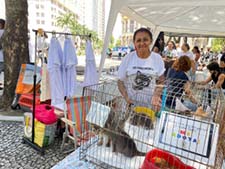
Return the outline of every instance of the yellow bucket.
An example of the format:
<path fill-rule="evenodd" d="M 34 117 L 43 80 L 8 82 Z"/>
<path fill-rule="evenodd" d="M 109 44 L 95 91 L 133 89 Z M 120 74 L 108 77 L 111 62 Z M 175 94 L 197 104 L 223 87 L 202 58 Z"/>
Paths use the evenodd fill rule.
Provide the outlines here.
<path fill-rule="evenodd" d="M 137 106 L 136 108 L 135 106 L 133 110 L 137 113 L 141 113 L 147 116 L 153 121 L 155 121 L 155 112 L 151 109 L 150 108 Z"/>

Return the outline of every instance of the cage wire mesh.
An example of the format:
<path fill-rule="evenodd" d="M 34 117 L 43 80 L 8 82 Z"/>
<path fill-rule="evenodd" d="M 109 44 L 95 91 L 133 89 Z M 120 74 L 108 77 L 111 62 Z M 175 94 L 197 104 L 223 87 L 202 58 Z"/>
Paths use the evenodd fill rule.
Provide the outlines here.
<path fill-rule="evenodd" d="M 134 83 L 129 80 L 125 82 L 126 89 L 132 89 L 128 96 L 133 99 L 133 104 L 128 105 L 119 92 L 117 81 L 105 82 L 84 88 L 84 95 L 92 96 L 92 101 L 90 109 L 86 119 L 91 125 L 91 132 L 94 133 L 80 148 L 80 159 L 84 159 L 89 161 L 96 165 L 96 168 L 122 168 L 126 169 L 149 168 L 157 169 L 159 168 L 188 169 L 194 168 L 198 169 L 211 168 L 217 169 L 222 167 L 222 163 L 224 158 L 225 146 L 224 110 L 224 94 L 222 90 L 217 89 L 213 89 L 211 85 L 202 86 L 194 82 L 190 82 L 174 79 L 166 79 L 160 87 L 156 83 L 153 77 L 151 80 L 140 84 L 138 80 Z M 161 97 L 161 108 L 157 113 L 154 106 L 151 101 L 156 94 Z"/>

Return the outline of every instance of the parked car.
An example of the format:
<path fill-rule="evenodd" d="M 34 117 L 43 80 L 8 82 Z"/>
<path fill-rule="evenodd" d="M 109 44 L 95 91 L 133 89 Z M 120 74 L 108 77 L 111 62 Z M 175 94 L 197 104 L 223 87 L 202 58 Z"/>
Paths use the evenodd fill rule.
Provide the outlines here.
<path fill-rule="evenodd" d="M 112 51 L 112 57 L 124 57 L 128 52 L 129 48 L 127 47 L 114 47 Z"/>

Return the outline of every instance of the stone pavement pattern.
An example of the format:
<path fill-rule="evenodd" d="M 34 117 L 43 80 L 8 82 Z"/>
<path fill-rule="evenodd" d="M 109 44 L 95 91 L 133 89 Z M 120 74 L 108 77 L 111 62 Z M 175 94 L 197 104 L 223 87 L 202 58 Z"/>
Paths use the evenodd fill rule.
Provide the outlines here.
<path fill-rule="evenodd" d="M 49 169 L 68 155 L 63 153 L 59 151 L 61 141 L 60 139 L 56 139 L 54 143 L 49 147 L 46 149 L 45 154 L 46 155 L 42 156 L 35 150 L 26 144 L 22 144 L 23 130 L 23 124 L 20 122 L 16 122 L 0 121 L 0 169 Z"/>

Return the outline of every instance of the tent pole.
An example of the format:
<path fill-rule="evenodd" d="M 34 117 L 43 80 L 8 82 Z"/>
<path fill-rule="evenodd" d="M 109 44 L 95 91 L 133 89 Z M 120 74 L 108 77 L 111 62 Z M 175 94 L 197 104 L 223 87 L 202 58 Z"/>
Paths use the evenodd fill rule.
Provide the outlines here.
<path fill-rule="evenodd" d="M 23 142 L 26 143 L 33 148 L 41 153 L 41 155 L 44 155 L 44 148 L 40 147 L 34 142 L 35 136 L 35 110 L 36 104 L 35 106 L 36 102 L 36 80 L 37 76 L 36 73 L 37 65 L 36 61 L 37 57 L 37 41 L 38 31 L 34 31 L 35 33 L 35 58 L 34 67 L 33 84 L 33 88 L 34 86 L 33 93 L 33 105 L 32 122 L 32 136 L 31 140 L 25 137 L 23 137 Z"/>
<path fill-rule="evenodd" d="M 156 41 L 158 36 L 160 32 L 159 28 L 157 27 L 159 26 L 155 26 L 155 27 L 152 33 L 153 35 L 152 39 L 153 37 L 153 39 L 150 49 L 152 50 Z"/>
<path fill-rule="evenodd" d="M 111 6 L 108 19 L 106 31 L 104 39 L 104 43 L 103 48 L 101 55 L 101 59 L 98 71 L 99 75 L 98 78 L 98 82 L 100 79 L 102 70 L 103 70 L 104 65 L 106 57 L 106 54 L 110 39 L 111 34 L 112 36 L 112 30 L 113 32 L 114 25 L 116 21 L 117 16 L 120 10 L 125 4 L 127 2 L 121 1 L 118 3 L 118 1 L 112 0 L 111 1 Z"/>

